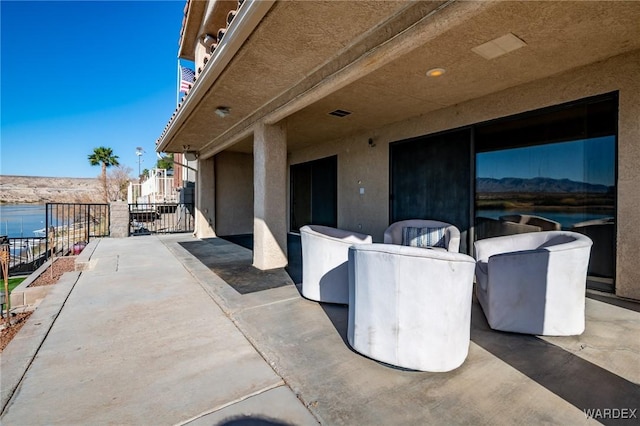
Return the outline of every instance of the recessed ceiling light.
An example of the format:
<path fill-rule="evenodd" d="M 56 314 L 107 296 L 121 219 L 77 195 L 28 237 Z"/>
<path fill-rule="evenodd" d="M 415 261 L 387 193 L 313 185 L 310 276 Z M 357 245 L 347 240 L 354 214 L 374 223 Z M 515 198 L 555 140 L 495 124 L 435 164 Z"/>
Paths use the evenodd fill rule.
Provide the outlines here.
<path fill-rule="evenodd" d="M 443 75 L 446 71 L 444 68 L 434 68 L 427 71 L 426 74 L 429 77 L 439 77 Z"/>

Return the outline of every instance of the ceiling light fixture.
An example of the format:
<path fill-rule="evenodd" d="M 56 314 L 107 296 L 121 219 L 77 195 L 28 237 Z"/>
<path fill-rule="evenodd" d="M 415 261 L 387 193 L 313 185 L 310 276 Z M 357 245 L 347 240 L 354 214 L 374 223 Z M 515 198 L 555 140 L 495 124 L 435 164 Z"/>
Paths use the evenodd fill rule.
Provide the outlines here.
<path fill-rule="evenodd" d="M 222 118 L 223 118 L 230 114 L 230 108 L 225 106 L 220 106 L 215 109 L 215 114 Z"/>
<path fill-rule="evenodd" d="M 193 161 L 197 160 L 199 156 L 197 152 L 193 151 L 187 151 L 183 152 L 183 154 L 184 158 L 188 161 Z"/>
<path fill-rule="evenodd" d="M 439 77 L 443 75 L 446 71 L 444 68 L 434 68 L 432 69 L 431 69 L 426 72 L 426 76 L 431 77 Z"/>
<path fill-rule="evenodd" d="M 210 34 L 205 34 L 203 37 L 203 43 L 205 46 L 209 46 L 214 43 L 217 42 L 217 37 Z"/>

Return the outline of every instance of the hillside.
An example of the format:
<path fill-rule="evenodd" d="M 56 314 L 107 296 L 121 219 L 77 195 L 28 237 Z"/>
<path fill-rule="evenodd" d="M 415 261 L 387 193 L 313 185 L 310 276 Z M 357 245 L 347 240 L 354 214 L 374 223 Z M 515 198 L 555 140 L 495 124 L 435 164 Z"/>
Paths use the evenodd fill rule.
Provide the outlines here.
<path fill-rule="evenodd" d="M 69 203 L 86 202 L 103 202 L 101 185 L 98 178 L 74 178 L 40 177 L 20 176 L 0 175 L 0 203 L 43 203 L 50 202 Z"/>
<path fill-rule="evenodd" d="M 552 193 L 591 193 L 606 194 L 612 191 L 612 188 L 605 185 L 594 184 L 572 181 L 568 179 L 558 179 L 539 177 L 530 179 L 516 178 L 504 178 L 500 179 L 488 178 L 477 178 L 476 183 L 476 191 L 480 193 L 523 193 L 527 192 Z"/>

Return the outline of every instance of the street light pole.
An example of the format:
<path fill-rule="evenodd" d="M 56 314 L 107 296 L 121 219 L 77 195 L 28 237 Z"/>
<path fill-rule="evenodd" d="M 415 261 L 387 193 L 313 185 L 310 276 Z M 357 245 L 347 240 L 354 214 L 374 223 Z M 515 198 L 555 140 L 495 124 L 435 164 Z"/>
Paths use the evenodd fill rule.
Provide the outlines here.
<path fill-rule="evenodd" d="M 140 179 L 141 172 L 141 168 L 142 156 L 144 152 L 143 148 L 141 147 L 136 147 L 136 154 L 138 157 L 138 176 Z"/>

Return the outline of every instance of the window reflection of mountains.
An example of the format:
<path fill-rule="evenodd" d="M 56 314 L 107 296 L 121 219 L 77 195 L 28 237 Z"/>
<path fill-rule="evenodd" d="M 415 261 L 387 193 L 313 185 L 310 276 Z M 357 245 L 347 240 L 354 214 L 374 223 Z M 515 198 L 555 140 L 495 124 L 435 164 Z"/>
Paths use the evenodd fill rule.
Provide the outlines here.
<path fill-rule="evenodd" d="M 558 179 L 542 177 L 532 178 L 528 179 L 507 177 L 499 179 L 489 178 L 477 178 L 476 183 L 476 191 L 480 193 L 487 193 L 506 192 L 510 193 L 517 192 L 535 192 L 558 193 L 584 193 L 605 194 L 614 192 L 614 187 L 598 184 L 592 184 L 584 182 L 578 182 L 567 179 Z"/>
<path fill-rule="evenodd" d="M 588 208 L 589 211 L 613 212 L 615 187 L 605 185 L 574 181 L 567 179 L 558 179 L 539 177 L 530 179 L 516 178 L 504 178 L 500 179 L 488 178 L 476 178 L 476 186 L 477 208 L 486 209 L 516 209 L 526 207 L 533 208 L 538 207 L 549 210 L 563 210 L 575 208 Z"/>

